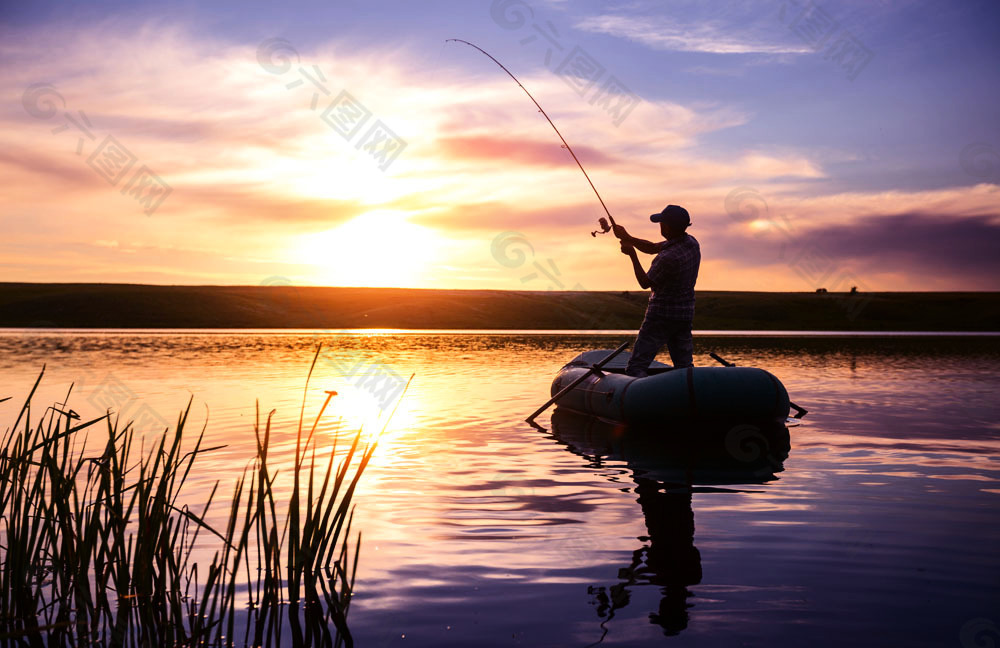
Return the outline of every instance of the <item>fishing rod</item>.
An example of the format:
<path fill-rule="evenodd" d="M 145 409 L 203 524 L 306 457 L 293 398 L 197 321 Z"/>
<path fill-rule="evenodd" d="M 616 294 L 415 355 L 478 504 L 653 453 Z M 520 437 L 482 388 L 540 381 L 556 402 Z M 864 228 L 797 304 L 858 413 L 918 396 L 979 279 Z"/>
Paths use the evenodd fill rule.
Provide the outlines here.
<path fill-rule="evenodd" d="M 607 216 L 610 221 L 610 227 L 607 220 L 603 217 L 599 218 L 600 231 L 590 232 L 594 238 L 599 233 L 603 234 L 609 232 L 616 225 L 615 221 L 591 179 L 580 161 L 553 121 L 531 94 L 508 68 L 487 52 L 473 43 L 461 39 L 453 38 L 445 41 L 462 43 L 474 48 L 489 58 L 509 75 L 531 100 L 555 131 L 562 142 L 564 147 L 571 155 L 592 188 Z"/>

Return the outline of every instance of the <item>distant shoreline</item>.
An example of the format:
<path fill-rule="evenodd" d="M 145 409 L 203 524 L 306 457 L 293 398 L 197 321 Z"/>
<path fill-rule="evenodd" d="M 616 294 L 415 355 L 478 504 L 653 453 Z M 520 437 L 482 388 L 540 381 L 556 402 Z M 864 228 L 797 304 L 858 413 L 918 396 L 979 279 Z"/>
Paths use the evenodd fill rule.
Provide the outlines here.
<path fill-rule="evenodd" d="M 368 328 L 449 330 L 636 330 L 643 319 L 647 293 L 640 291 L 532 291 L 301 287 L 289 286 L 167 286 L 128 284 L 68 284 L 0 283 L 0 328 L 159 329 L 359 329 Z M 786 293 L 719 291 L 698 291 L 694 329 L 720 334 L 726 331 L 793 332 L 1000 332 L 1000 292 Z"/>

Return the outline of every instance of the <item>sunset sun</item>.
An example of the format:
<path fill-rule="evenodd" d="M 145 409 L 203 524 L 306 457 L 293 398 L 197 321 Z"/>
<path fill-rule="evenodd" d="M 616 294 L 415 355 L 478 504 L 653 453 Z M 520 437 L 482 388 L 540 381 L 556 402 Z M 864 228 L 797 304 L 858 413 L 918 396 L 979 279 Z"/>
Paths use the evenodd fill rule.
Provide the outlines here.
<path fill-rule="evenodd" d="M 360 215 L 337 227 L 314 234 L 304 235 L 299 242 L 298 255 L 302 261 L 314 267 L 313 281 L 319 284 L 349 286 L 387 287 L 391 286 L 410 287 L 418 286 L 426 275 L 441 241 L 433 230 L 408 222 L 406 212 L 387 210 L 373 210 Z"/>

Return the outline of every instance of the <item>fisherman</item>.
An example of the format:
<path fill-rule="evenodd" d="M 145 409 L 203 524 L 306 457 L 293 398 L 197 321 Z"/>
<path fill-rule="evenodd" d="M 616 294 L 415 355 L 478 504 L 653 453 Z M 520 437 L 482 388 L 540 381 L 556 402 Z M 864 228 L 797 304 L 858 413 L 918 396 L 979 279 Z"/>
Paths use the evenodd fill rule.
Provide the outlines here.
<path fill-rule="evenodd" d="M 700 246 L 696 239 L 685 231 L 691 224 L 687 210 L 677 205 L 669 205 L 660 212 L 649 217 L 651 221 L 660 225 L 660 231 L 666 241 L 654 242 L 632 237 L 622 225 L 614 225 L 614 235 L 621 240 L 621 251 L 630 257 L 637 281 L 643 289 L 652 289 L 643 321 L 626 369 L 626 375 L 643 377 L 657 353 L 666 343 L 674 368 L 693 367 L 693 348 L 692 325 L 695 301 L 694 289 L 700 264 Z M 636 250 L 655 255 L 648 272 L 644 270 L 637 257 Z"/>

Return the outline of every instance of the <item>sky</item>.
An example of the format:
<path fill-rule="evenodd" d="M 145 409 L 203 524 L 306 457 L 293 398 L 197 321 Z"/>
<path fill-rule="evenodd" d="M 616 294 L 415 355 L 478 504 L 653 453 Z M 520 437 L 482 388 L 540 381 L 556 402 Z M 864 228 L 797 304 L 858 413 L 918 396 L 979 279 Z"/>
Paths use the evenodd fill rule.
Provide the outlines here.
<path fill-rule="evenodd" d="M 629 262 L 611 235 L 590 236 L 605 211 L 556 134 L 513 80 L 483 54 L 450 38 L 470 40 L 505 64 L 543 107 L 577 154 L 615 220 L 637 237 L 658 240 L 648 216 L 670 203 L 687 207 L 702 251 L 699 290 L 834 291 L 1000 290 L 1000 44 L 1000 6 L 994 1 L 843 0 L 839 2 L 644 0 L 612 3 L 560 0 L 248 2 L 3 2 L 0 15 L 0 281 L 189 284 L 380 286 L 470 289 L 637 290 Z"/>

